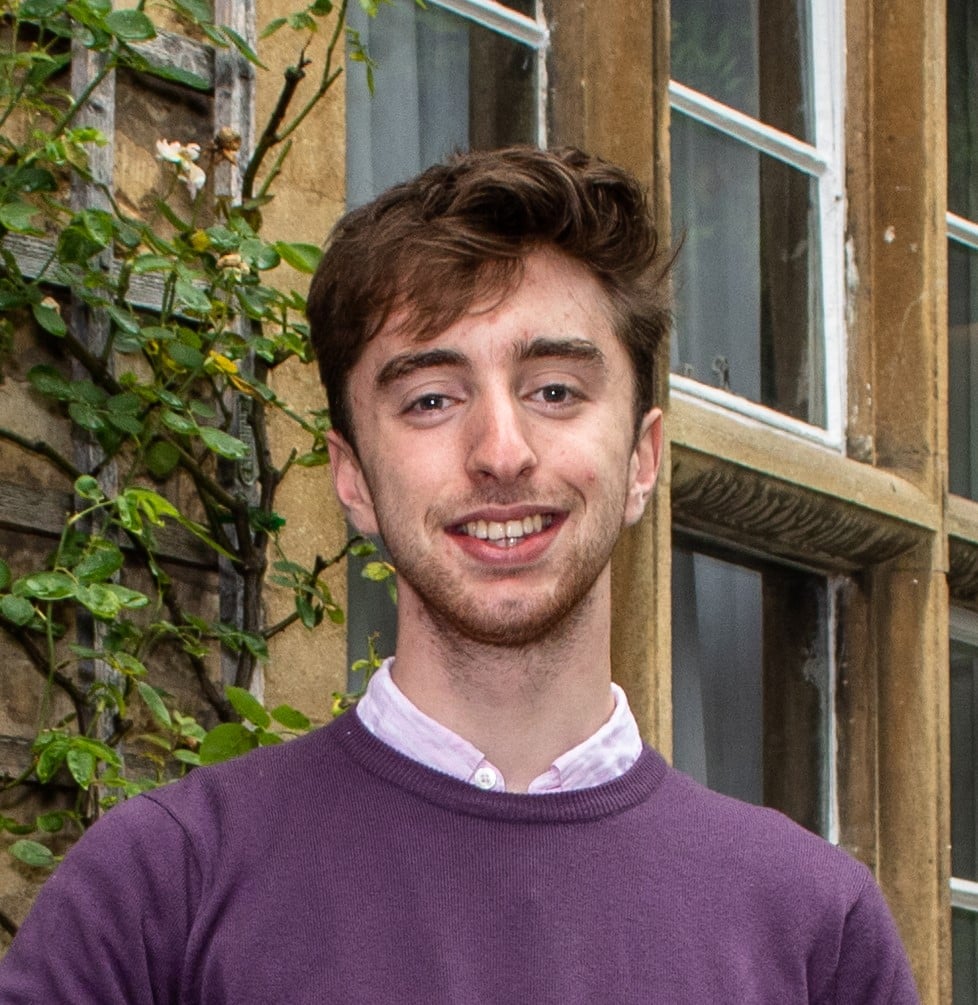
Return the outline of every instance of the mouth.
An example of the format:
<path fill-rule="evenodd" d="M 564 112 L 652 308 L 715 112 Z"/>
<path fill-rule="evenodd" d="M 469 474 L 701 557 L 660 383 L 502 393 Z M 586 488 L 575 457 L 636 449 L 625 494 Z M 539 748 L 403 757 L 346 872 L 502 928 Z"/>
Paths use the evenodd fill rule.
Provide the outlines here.
<path fill-rule="evenodd" d="M 554 520 L 554 515 L 538 513 L 521 518 L 502 521 L 485 520 L 481 519 L 469 521 L 456 528 L 456 532 L 462 535 L 488 542 L 494 546 L 502 549 L 514 547 L 530 535 L 540 533 L 551 526 Z"/>

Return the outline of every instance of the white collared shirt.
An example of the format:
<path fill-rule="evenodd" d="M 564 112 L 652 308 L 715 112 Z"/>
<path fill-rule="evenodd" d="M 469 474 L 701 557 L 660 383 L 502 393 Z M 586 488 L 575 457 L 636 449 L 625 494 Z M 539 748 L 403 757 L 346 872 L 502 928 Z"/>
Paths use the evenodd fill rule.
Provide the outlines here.
<path fill-rule="evenodd" d="M 488 791 L 505 791 L 505 782 L 501 772 L 472 744 L 417 708 L 397 687 L 390 674 L 393 658 L 389 658 L 374 674 L 365 693 L 356 706 L 356 714 L 372 734 L 402 754 L 431 768 Z M 531 795 L 587 788 L 610 781 L 624 773 L 638 758 L 642 749 L 641 736 L 622 689 L 612 682 L 611 689 L 615 705 L 610 718 L 591 736 L 555 759 L 550 768 L 532 781 L 527 790 Z"/>

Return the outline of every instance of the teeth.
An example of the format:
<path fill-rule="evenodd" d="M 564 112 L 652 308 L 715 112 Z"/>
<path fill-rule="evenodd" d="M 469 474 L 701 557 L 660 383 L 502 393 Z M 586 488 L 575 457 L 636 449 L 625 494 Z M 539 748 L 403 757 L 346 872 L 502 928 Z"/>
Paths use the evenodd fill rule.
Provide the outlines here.
<path fill-rule="evenodd" d="M 507 546 L 511 546 L 527 535 L 540 532 L 551 524 L 552 517 L 539 514 L 503 522 L 480 520 L 467 522 L 463 528 L 465 534 L 483 540 L 502 543 Z"/>

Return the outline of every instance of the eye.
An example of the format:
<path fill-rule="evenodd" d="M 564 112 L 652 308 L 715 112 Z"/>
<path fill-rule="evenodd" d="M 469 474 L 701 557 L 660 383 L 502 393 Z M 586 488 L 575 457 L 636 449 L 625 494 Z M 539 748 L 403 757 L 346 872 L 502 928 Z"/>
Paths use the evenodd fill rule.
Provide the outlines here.
<path fill-rule="evenodd" d="M 449 406 L 451 400 L 447 395 L 435 393 L 427 393 L 415 399 L 408 405 L 407 412 L 412 413 L 438 412 L 443 410 Z"/>
<path fill-rule="evenodd" d="M 575 403 L 581 399 L 581 395 L 568 385 L 560 383 L 553 383 L 542 386 L 532 396 L 546 405 L 563 405 Z"/>

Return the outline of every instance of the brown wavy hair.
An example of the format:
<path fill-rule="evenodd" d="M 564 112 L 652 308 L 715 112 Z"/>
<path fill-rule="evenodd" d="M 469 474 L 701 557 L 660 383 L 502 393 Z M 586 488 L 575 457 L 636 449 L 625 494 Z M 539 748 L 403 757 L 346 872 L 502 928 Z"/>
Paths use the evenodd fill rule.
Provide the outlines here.
<path fill-rule="evenodd" d="M 616 333 L 627 350 L 634 370 L 636 423 L 653 403 L 655 354 L 671 320 L 668 275 L 673 256 L 661 250 L 646 196 L 636 179 L 618 167 L 571 148 L 549 151 L 531 147 L 512 147 L 493 151 L 459 154 L 344 215 L 335 226 L 310 288 L 307 308 L 312 342 L 328 398 L 333 427 L 354 447 L 355 433 L 347 395 L 348 377 L 367 344 L 397 311 L 400 324 L 421 340 L 436 336 L 460 318 L 475 301 L 490 296 L 502 298 L 519 284 L 526 255 L 539 248 L 553 248 L 586 266 L 606 292 Z"/>

